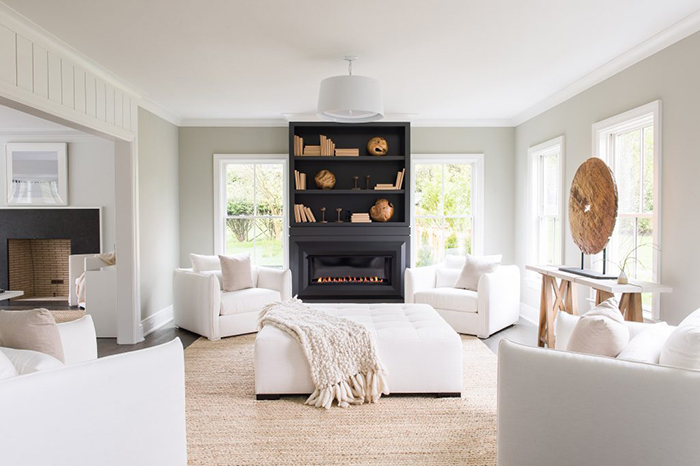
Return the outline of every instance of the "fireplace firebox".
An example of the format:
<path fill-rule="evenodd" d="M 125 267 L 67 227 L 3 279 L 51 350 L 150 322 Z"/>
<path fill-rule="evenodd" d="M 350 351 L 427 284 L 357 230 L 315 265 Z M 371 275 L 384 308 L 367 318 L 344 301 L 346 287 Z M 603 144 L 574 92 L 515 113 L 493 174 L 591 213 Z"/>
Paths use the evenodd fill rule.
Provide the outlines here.
<path fill-rule="evenodd" d="M 314 255 L 308 257 L 308 263 L 310 268 L 309 277 L 312 285 L 321 284 L 347 284 L 351 285 L 364 284 L 391 285 L 391 273 L 392 255 L 379 256 L 373 255 Z"/>

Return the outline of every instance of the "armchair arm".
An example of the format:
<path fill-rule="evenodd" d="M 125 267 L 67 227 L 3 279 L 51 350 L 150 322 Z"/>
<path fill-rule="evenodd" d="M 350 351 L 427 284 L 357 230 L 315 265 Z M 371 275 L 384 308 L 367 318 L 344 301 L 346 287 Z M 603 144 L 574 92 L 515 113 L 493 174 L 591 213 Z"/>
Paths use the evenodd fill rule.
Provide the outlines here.
<path fill-rule="evenodd" d="M 405 273 L 405 288 L 404 293 L 405 303 L 414 303 L 414 294 L 421 291 L 435 288 L 436 279 L 435 266 L 425 266 L 427 267 L 406 268 Z"/>
<path fill-rule="evenodd" d="M 97 359 L 97 351 L 96 330 L 91 316 L 88 314 L 81 318 L 73 321 L 57 324 L 62 343 L 64 355 L 65 364 L 70 365 L 91 360 Z"/>
<path fill-rule="evenodd" d="M 194 272 L 190 269 L 175 269 L 173 276 L 173 309 L 174 325 L 206 337 L 211 340 L 219 340 L 219 319 L 221 303 L 221 293 L 218 279 L 214 273 L 200 273 Z"/>
<path fill-rule="evenodd" d="M 268 267 L 257 267 L 257 282 L 256 287 L 278 291 L 280 293 L 282 302 L 288 300 L 292 297 L 292 277 L 290 269 L 276 269 Z"/>
<path fill-rule="evenodd" d="M 518 267 L 514 265 L 500 265 L 494 273 L 484 274 L 480 279 L 478 285 L 478 300 L 477 309 L 483 320 L 482 329 L 478 336 L 483 338 L 518 321 L 520 313 L 520 272 Z"/>

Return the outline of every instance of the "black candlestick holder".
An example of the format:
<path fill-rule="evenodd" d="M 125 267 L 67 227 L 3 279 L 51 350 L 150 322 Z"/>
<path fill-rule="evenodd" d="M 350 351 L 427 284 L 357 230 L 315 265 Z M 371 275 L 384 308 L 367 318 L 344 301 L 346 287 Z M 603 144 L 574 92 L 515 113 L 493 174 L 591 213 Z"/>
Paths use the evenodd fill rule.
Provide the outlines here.
<path fill-rule="evenodd" d="M 336 208 L 337 214 L 337 218 L 336 223 L 343 223 L 343 221 L 341 219 L 341 213 L 343 209 L 341 208 Z"/>
<path fill-rule="evenodd" d="M 319 222 L 325 224 L 329 222 L 327 220 L 326 222 L 325 215 L 326 211 L 326 207 L 323 207 L 319 210 L 321 210 L 322 216 L 322 220 L 323 221 Z"/>
<path fill-rule="evenodd" d="M 358 181 L 359 177 L 357 176 L 353 176 L 354 186 L 352 189 L 353 190 L 359 190 L 362 189 L 358 187 Z"/>

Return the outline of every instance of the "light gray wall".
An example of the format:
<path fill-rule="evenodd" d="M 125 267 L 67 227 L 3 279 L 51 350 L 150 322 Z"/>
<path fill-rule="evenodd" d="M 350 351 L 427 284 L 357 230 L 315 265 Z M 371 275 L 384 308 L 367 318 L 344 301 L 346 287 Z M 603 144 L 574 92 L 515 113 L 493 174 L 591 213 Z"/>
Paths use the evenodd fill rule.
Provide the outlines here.
<path fill-rule="evenodd" d="M 140 283 L 142 319 L 152 315 L 172 305 L 172 272 L 178 266 L 179 244 L 179 170 L 178 127 L 139 107 L 138 118 L 138 190 Z"/>
<path fill-rule="evenodd" d="M 661 296 L 661 317 L 674 325 L 700 305 L 700 288 L 697 284 L 697 265 L 700 261 L 700 248 L 696 247 L 700 226 L 700 217 L 697 212 L 700 195 L 700 135 L 697 112 L 700 107 L 700 34 L 695 34 L 637 64 L 517 127 L 515 134 L 516 153 L 515 232 L 517 263 L 524 267 L 527 256 L 526 234 L 527 230 L 527 149 L 531 146 L 563 134 L 566 138 L 565 189 L 567 206 L 568 190 L 577 167 L 591 156 L 592 124 L 655 100 L 662 99 L 662 145 L 661 266 L 661 281 L 675 289 L 672 294 Z M 568 264 L 580 263 L 580 253 L 570 238 L 567 219 L 565 219 L 565 259 Z M 539 290 L 523 284 L 523 302 L 531 306 L 539 306 Z"/>
<path fill-rule="evenodd" d="M 180 266 L 190 266 L 189 254 L 193 252 L 203 254 L 213 254 L 213 153 L 258 154 L 286 153 L 288 149 L 288 128 L 212 128 L 182 127 L 180 134 Z M 514 128 L 412 128 L 412 153 L 485 153 L 485 229 L 487 233 L 484 246 L 486 251 L 503 253 L 505 262 L 514 260 L 513 227 L 514 173 L 513 166 Z"/>
<path fill-rule="evenodd" d="M 13 136 L 9 135 L 0 137 L 0 145 L 2 152 L 0 161 L 0 205 L 6 205 L 5 144 L 9 142 L 66 142 L 68 157 L 68 207 L 102 207 L 102 246 L 104 252 L 114 250 L 115 238 L 115 195 L 114 142 L 97 137 L 75 132 L 75 135 L 66 134 L 54 135 L 50 133 Z"/>

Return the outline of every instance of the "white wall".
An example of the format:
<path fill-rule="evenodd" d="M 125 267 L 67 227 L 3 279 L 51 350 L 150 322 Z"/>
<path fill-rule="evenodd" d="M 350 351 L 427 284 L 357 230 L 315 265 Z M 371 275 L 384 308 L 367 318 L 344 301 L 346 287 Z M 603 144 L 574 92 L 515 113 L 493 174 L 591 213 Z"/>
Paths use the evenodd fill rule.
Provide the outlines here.
<path fill-rule="evenodd" d="M 568 205 L 568 192 L 576 169 L 591 155 L 591 124 L 658 99 L 662 99 L 662 144 L 663 162 L 661 220 L 662 229 L 661 250 L 661 281 L 674 288 L 673 294 L 661 295 L 661 318 L 674 325 L 700 305 L 700 289 L 697 285 L 697 265 L 700 261 L 700 250 L 697 246 L 700 229 L 700 218 L 697 214 L 700 197 L 700 135 L 697 112 L 700 107 L 700 32 L 671 46 L 517 127 L 515 133 L 516 177 L 515 202 L 515 246 L 518 265 L 524 266 L 527 259 L 527 148 L 560 135 L 566 135 L 565 205 Z M 568 219 L 564 218 L 565 260 L 568 264 L 580 264 L 580 252 L 571 240 Z M 524 283 L 522 299 L 525 304 L 535 307 L 539 305 L 539 290 Z M 581 300 L 588 293 L 580 292 Z"/>
<path fill-rule="evenodd" d="M 68 131 L 60 134 L 44 133 L 36 133 L 17 135 L 0 135 L 0 150 L 2 154 L 0 158 L 0 205 L 6 205 L 6 183 L 5 144 L 9 142 L 68 142 L 68 206 L 73 207 L 102 207 L 102 243 L 103 251 L 114 251 L 115 237 L 115 182 L 114 159 L 114 142 L 74 131 Z"/>

